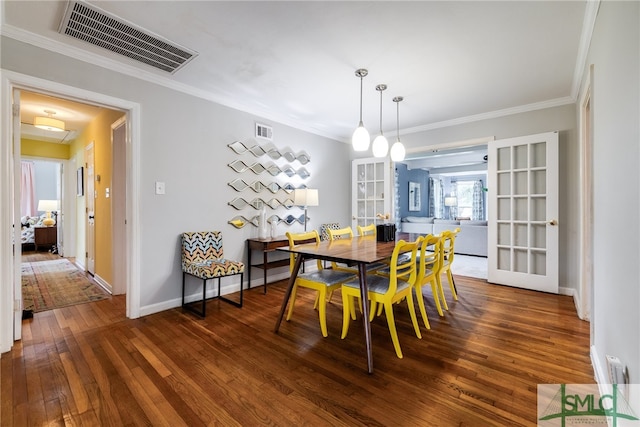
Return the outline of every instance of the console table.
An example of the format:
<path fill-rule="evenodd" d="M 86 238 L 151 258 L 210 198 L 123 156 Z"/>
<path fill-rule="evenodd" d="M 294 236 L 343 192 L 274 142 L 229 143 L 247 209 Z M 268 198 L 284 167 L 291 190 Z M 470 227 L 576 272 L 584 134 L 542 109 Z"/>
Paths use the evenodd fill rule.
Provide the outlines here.
<path fill-rule="evenodd" d="M 248 261 L 247 268 L 248 286 L 249 290 L 251 286 L 251 274 L 252 268 L 259 268 L 263 270 L 263 279 L 264 293 L 266 293 L 267 277 L 267 271 L 274 268 L 288 266 L 290 262 L 288 257 L 284 259 L 269 260 L 269 253 L 273 252 L 280 247 L 285 247 L 289 245 L 288 238 L 285 236 L 275 236 L 277 237 L 263 239 L 257 238 L 251 238 L 247 239 Z M 262 262 L 256 264 L 252 264 L 252 251 L 262 251 Z"/>
<path fill-rule="evenodd" d="M 46 246 L 55 249 L 57 242 L 57 226 L 45 227 L 47 226 L 35 226 L 34 229 L 34 239 L 35 251 L 39 251 L 39 246 Z"/>

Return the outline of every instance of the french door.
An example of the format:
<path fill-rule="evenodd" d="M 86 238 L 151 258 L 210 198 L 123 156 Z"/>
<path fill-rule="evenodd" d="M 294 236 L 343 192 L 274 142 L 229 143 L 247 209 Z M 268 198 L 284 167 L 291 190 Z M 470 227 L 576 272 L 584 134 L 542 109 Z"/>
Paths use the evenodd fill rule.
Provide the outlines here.
<path fill-rule="evenodd" d="M 352 161 L 352 229 L 355 231 L 358 225 L 364 226 L 373 223 L 380 223 L 384 222 L 377 216 L 391 213 L 391 195 L 390 162 L 388 159 L 370 158 L 365 159 L 357 159 Z"/>
<path fill-rule="evenodd" d="M 538 134 L 488 142 L 488 183 L 489 193 L 488 226 L 489 248 L 488 265 L 488 282 L 553 293 L 558 293 L 558 237 L 559 233 L 558 218 L 558 132 Z"/>

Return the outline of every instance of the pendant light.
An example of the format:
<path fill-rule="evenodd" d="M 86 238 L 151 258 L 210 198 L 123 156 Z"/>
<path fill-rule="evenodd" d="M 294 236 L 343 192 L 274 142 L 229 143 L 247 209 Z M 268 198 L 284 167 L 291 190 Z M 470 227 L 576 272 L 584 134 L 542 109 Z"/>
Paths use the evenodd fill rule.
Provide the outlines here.
<path fill-rule="evenodd" d="M 372 146 L 372 150 L 374 157 L 384 157 L 387 155 L 389 147 L 387 139 L 384 137 L 382 127 L 382 92 L 387 89 L 387 85 L 383 84 L 376 85 L 376 90 L 380 92 L 380 135 L 375 138 Z"/>
<path fill-rule="evenodd" d="M 355 73 L 356 76 L 360 78 L 361 82 L 360 93 L 360 118 L 359 125 L 353 133 L 352 138 L 352 144 L 354 151 L 364 151 L 368 150 L 370 142 L 370 137 L 369 133 L 366 129 L 363 124 L 362 117 L 362 102 L 363 82 L 363 78 L 368 75 L 368 70 L 364 69 L 358 69 Z"/>
<path fill-rule="evenodd" d="M 393 101 L 397 104 L 397 138 L 396 142 L 392 145 L 390 153 L 391 160 L 396 162 L 404 160 L 406 152 L 404 146 L 400 140 L 399 131 L 399 103 L 403 100 L 402 96 L 393 97 Z"/>

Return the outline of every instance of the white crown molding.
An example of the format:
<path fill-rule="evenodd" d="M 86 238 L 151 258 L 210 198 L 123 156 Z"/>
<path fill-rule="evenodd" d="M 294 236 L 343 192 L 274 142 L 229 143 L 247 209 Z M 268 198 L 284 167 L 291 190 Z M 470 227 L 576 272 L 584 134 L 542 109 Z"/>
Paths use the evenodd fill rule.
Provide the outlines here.
<path fill-rule="evenodd" d="M 228 98 L 224 98 L 188 85 L 180 83 L 133 66 L 90 52 L 29 32 L 11 25 L 4 24 L 0 30 L 1 35 L 64 55 L 85 62 L 153 83 L 247 113 L 317 135 L 345 143 L 350 144 L 350 140 L 307 126 L 289 118 L 274 114 L 270 111 L 255 108 L 238 102 Z M 495 118 L 574 103 L 577 98 L 577 92 L 581 82 L 582 71 L 590 42 L 599 4 L 599 0 L 587 2 L 587 6 L 579 53 L 572 86 L 571 96 L 468 116 L 432 123 L 411 128 L 400 129 L 400 134 L 405 135 Z"/>
<path fill-rule="evenodd" d="M 582 82 L 582 78 L 585 71 L 587 57 L 595 25 L 596 19 L 600 4 L 600 0 L 587 0 L 578 53 L 575 66 L 574 75 L 571 93 L 571 97 L 577 100 L 578 95 Z"/>
<path fill-rule="evenodd" d="M 533 111 L 565 105 L 575 103 L 576 100 L 570 96 L 545 101 L 504 109 L 448 120 L 405 129 L 399 133 L 403 134 L 409 134 L 458 125 L 484 120 L 502 117 L 510 115 Z"/>
<path fill-rule="evenodd" d="M 338 141 L 342 140 L 335 135 L 324 132 L 305 126 L 298 121 L 291 120 L 287 117 L 276 115 L 272 112 L 251 107 L 228 98 L 224 98 L 189 85 L 184 84 L 131 65 L 126 64 L 98 54 L 70 46 L 66 44 L 19 28 L 11 25 L 3 24 L 0 30 L 0 35 L 82 61 L 149 82 L 200 98 L 234 109 L 317 135 Z"/>

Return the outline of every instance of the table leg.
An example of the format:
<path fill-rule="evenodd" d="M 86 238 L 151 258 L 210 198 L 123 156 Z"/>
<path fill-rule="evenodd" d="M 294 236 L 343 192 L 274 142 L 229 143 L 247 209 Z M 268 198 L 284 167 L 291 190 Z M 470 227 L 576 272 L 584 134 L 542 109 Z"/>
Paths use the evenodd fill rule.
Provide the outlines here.
<path fill-rule="evenodd" d="M 246 288 L 250 289 L 251 287 L 251 273 L 252 267 L 251 260 L 252 250 L 251 245 L 249 241 L 247 241 L 248 259 L 247 271 L 248 283 L 248 287 Z"/>
<path fill-rule="evenodd" d="M 304 257 L 300 253 L 296 258 L 295 265 L 290 278 L 282 305 L 274 330 L 277 334 L 280 324 L 289 301 L 292 291 L 294 285 L 301 265 Z"/>
<path fill-rule="evenodd" d="M 371 342 L 371 325 L 369 319 L 368 287 L 366 281 L 366 264 L 362 263 L 359 263 L 359 281 L 361 293 L 362 308 L 363 312 L 363 317 L 365 336 L 367 356 L 367 365 L 369 374 L 373 373 L 372 345 Z"/>
<path fill-rule="evenodd" d="M 263 252 L 263 286 L 264 288 L 263 291 L 265 295 L 267 291 L 267 273 L 268 269 L 267 267 L 268 257 L 268 253 L 265 249 Z"/>

